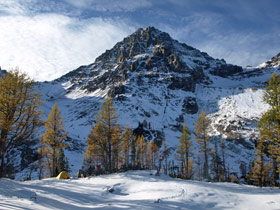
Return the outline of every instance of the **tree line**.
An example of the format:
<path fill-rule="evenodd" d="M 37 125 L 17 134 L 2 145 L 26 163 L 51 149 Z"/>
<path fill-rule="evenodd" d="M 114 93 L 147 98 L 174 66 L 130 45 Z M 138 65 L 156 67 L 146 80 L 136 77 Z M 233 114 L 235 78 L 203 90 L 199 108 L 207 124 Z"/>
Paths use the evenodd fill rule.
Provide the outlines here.
<path fill-rule="evenodd" d="M 136 135 L 128 124 L 124 129 L 118 122 L 118 117 L 111 98 L 106 98 L 97 115 L 95 124 L 91 129 L 87 141 L 87 148 L 84 155 L 83 169 L 89 174 L 98 173 L 109 173 L 133 169 L 156 169 L 158 174 L 161 170 L 168 175 L 188 179 L 194 178 L 201 180 L 228 181 L 237 179 L 229 172 L 229 163 L 226 163 L 226 143 L 221 134 L 219 139 L 210 138 L 210 122 L 204 110 L 201 111 L 195 124 L 195 132 L 194 137 L 198 147 L 197 154 L 194 154 L 191 135 L 185 122 L 184 124 L 177 148 L 169 147 L 164 139 L 160 140 L 146 140 L 144 135 Z M 39 178 L 46 176 L 56 176 L 61 170 L 69 170 L 69 162 L 64 153 L 65 148 L 69 146 L 67 142 L 67 132 L 64 128 L 64 123 L 58 105 L 55 103 L 46 121 L 41 120 L 42 111 L 38 110 L 43 103 L 34 88 L 34 82 L 25 74 L 21 73 L 16 68 L 0 78 L 0 177 L 10 177 L 13 173 L 13 166 L 18 148 L 24 145 L 29 145 L 35 137 L 39 130 L 40 126 L 45 125 L 45 131 L 39 138 L 37 157 L 33 159 L 38 161 Z M 247 183 L 263 186 L 268 185 L 277 185 L 279 180 L 280 148 L 280 77 L 274 73 L 270 79 L 264 95 L 264 101 L 269 104 L 271 108 L 263 114 L 258 124 L 259 136 L 256 140 L 256 157 L 252 162 L 250 169 L 246 176 Z M 174 157 L 178 164 L 174 163 L 174 158 L 169 157 L 176 151 Z"/>

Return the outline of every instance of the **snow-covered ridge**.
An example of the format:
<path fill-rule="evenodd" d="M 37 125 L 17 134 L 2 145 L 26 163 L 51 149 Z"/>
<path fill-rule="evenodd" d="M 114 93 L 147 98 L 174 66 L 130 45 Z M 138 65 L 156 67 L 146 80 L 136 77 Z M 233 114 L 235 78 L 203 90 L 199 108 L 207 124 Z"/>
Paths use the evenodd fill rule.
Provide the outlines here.
<path fill-rule="evenodd" d="M 280 53 L 278 53 L 278 54 L 270 59 L 270 60 L 263 63 L 258 66 L 258 68 L 276 68 L 280 66 Z"/>

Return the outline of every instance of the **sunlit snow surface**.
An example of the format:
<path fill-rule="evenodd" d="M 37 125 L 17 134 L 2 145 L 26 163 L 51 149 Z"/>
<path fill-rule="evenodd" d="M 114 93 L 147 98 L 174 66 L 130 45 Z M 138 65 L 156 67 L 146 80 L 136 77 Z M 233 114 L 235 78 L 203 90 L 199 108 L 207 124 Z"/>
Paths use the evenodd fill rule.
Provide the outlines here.
<path fill-rule="evenodd" d="M 212 183 L 174 179 L 163 175 L 157 176 L 151 175 L 152 171 L 130 171 L 130 172 L 108 175 L 104 175 L 91 178 L 73 178 L 69 180 L 44 179 L 43 180 L 19 182 L 6 179 L 0 179 L 0 210 L 24 209 L 27 210 L 32 209 L 36 210 L 55 209 L 65 209 L 69 210 L 76 209 L 145 209 L 197 209 L 201 210 L 206 209 L 236 209 L 240 210 L 244 209 L 261 210 L 280 209 L 280 190 L 276 188 L 261 188 L 230 183 Z M 112 186 L 115 190 L 113 193 L 107 192 Z M 36 193 L 36 199 L 29 196 Z"/>

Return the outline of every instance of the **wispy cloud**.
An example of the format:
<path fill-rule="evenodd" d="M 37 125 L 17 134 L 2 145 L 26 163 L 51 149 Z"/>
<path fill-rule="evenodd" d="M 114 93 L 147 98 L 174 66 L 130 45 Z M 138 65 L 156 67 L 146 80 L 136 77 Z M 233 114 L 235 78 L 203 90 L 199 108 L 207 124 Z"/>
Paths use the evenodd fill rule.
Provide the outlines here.
<path fill-rule="evenodd" d="M 216 39 L 209 40 L 208 42 L 203 42 L 198 44 L 198 48 L 209 53 L 211 55 L 217 58 L 226 58 L 227 62 L 243 66 L 247 65 L 251 65 L 255 66 L 265 61 L 266 61 L 279 52 L 280 41 L 273 40 L 278 36 L 278 40 L 280 39 L 280 30 L 274 34 L 268 34 L 256 35 L 251 33 L 247 34 L 241 33 L 228 35 L 223 37 L 218 35 Z"/>
<path fill-rule="evenodd" d="M 25 6 L 24 6 L 18 2 L 14 0 L 1 0 L 0 3 L 0 15 L 22 15 L 26 13 L 26 9 Z"/>
<path fill-rule="evenodd" d="M 78 0 L 80 1 L 74 0 L 63 0 L 75 6 L 76 7 L 83 9 L 88 9 L 105 12 L 107 11 L 110 12 L 129 12 L 134 11 L 137 9 L 145 8 L 153 6 L 151 2 L 147 0 L 136 1 L 126 0 L 101 0 L 103 1 L 95 0 Z"/>
<path fill-rule="evenodd" d="M 81 65 L 92 63 L 97 56 L 101 54 L 104 50 L 112 47 L 116 42 L 121 40 L 127 35 L 135 30 L 135 28 L 129 28 L 124 22 L 110 19 L 93 18 L 85 20 L 81 20 L 61 15 L 49 14 L 44 15 L 38 15 L 33 17 L 23 16 L 5 17 L 0 17 L 0 28 L 3 29 L 0 34 L 0 65 L 6 69 L 13 68 L 17 66 L 22 70 L 26 71 L 33 78 L 37 80 L 52 80 L 76 68 Z"/>
<path fill-rule="evenodd" d="M 279 53 L 280 39 L 280 29 L 275 21 L 269 24 L 261 20 L 256 19 L 253 23 L 250 22 L 252 18 L 253 14 L 246 14 L 250 20 L 248 25 L 245 20 L 244 25 L 237 25 L 241 22 L 230 22 L 227 16 L 221 13 L 209 11 L 205 11 L 200 13 L 196 13 L 194 12 L 187 16 L 181 18 L 181 22 L 180 25 L 161 24 L 161 28 L 169 33 L 177 39 L 201 50 L 206 52 L 211 56 L 215 58 L 224 58 L 227 62 L 242 66 L 251 65 L 255 66 L 269 59 L 273 56 Z M 262 26 L 263 30 L 255 28 L 257 26 Z M 272 28 L 267 29 L 266 23 Z M 227 7 L 227 5 L 223 5 L 220 7 Z M 253 26 L 249 24 L 254 24 Z"/>

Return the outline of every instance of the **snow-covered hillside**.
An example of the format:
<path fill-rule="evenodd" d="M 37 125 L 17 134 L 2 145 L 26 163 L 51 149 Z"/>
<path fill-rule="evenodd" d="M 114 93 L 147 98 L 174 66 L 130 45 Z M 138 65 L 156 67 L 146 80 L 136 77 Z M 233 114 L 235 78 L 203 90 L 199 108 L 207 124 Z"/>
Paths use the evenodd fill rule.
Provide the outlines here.
<path fill-rule="evenodd" d="M 279 189 L 264 188 L 228 183 L 212 183 L 174 179 L 161 175 L 160 177 L 152 175 L 150 171 L 132 171 L 130 172 L 98 176 L 98 177 L 63 180 L 57 180 L 53 178 L 43 180 L 19 182 L 6 179 L 0 179 L 0 210 L 7 210 L 28 209 L 38 210 L 61 209 L 73 210 L 80 209 L 165 209 L 192 209 L 196 210 L 217 209 L 223 209 L 240 210 L 244 209 L 261 210 L 275 210 L 280 208 L 280 197 Z M 107 191 L 111 188 L 115 189 L 113 193 Z"/>
<path fill-rule="evenodd" d="M 229 163 L 230 171 L 239 174 L 239 168 L 241 160 L 249 169 L 249 162 L 253 160 L 254 153 L 253 149 L 257 133 L 256 124 L 262 113 L 269 108 L 262 100 L 263 90 L 273 72 L 279 73 L 279 55 L 274 57 L 264 65 L 257 68 L 243 68 L 227 63 L 222 59 L 214 59 L 207 54 L 173 39 L 168 34 L 151 27 L 140 29 L 98 57 L 94 63 L 79 68 L 51 82 L 37 83 L 38 91 L 42 94 L 42 98 L 45 102 L 43 109 L 45 113 L 44 118 L 49 114 L 54 103 L 58 103 L 65 122 L 65 129 L 69 131 L 69 136 L 76 145 L 65 154 L 69 157 L 72 170 L 74 172 L 81 168 L 85 141 L 95 120 L 95 116 L 106 96 L 112 97 L 119 116 L 119 122 L 124 127 L 128 124 L 134 129 L 142 122 L 152 126 L 144 126 L 147 140 L 155 139 L 159 141 L 166 139 L 169 146 L 177 146 L 183 123 L 186 122 L 193 138 L 193 153 L 197 154 L 198 147 L 194 140 L 194 125 L 201 110 L 205 110 L 211 120 L 211 127 L 210 134 L 213 140 L 221 137 L 225 139 L 227 151 L 227 163 Z M 26 174 L 22 174 L 16 178 L 23 178 Z"/>

